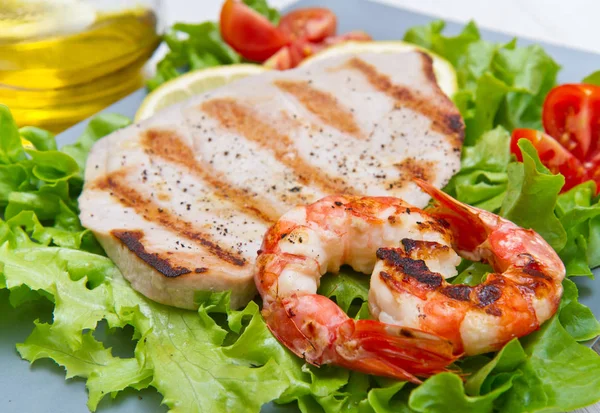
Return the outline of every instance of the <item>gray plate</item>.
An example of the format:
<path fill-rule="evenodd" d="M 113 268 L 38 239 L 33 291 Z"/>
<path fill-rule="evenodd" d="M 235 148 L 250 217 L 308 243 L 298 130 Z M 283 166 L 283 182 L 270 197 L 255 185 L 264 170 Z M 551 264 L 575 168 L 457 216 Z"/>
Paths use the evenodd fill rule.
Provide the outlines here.
<path fill-rule="evenodd" d="M 14 310 L 7 303 L 6 292 L 0 294 L 0 329 L 1 333 L 0 346 L 0 412 L 7 413 L 82 413 L 87 411 L 86 405 L 87 397 L 83 379 L 64 381 L 64 370 L 48 360 L 37 361 L 33 366 L 19 358 L 13 345 L 25 339 L 33 327 L 32 318 L 22 309 Z M 407 28 L 432 21 L 432 17 L 384 5 L 361 0 L 300 0 L 289 9 L 310 6 L 323 6 L 331 8 L 338 16 L 340 32 L 363 29 L 379 40 L 401 39 Z M 590 73 L 600 68 L 600 55 L 549 45 L 541 44 L 563 67 L 559 76 L 559 82 L 577 82 Z M 165 412 L 166 408 L 159 406 L 162 397 L 154 390 L 146 390 L 141 392 L 129 391 L 113 400 L 105 398 L 97 411 L 102 413 Z M 595 280 L 580 277 L 575 280 L 579 286 L 580 300 L 593 310 L 597 318 L 600 318 L 600 277 Z M 133 116 L 144 96 L 145 91 L 139 91 L 105 110 Z M 87 123 L 83 122 L 60 135 L 57 140 L 62 145 L 75 141 Z M 509 35 L 483 30 L 482 35 L 488 40 L 504 42 L 511 40 Z M 449 23 L 447 29 L 450 33 L 458 31 L 463 25 Z M 295 411 L 267 406 L 263 411 Z M 531 44 L 536 42 L 520 38 L 520 44 Z M 595 274 L 600 276 L 600 270 L 596 269 Z"/>

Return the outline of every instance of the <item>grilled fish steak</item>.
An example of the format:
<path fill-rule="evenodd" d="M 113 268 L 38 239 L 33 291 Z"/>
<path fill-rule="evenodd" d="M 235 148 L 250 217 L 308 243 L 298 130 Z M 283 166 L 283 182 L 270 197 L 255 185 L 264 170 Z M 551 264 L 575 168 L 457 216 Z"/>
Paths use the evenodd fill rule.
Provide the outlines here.
<path fill-rule="evenodd" d="M 135 289 L 155 301 L 183 308 L 195 308 L 194 296 L 197 291 L 231 291 L 231 307 L 243 306 L 256 294 L 252 275 L 254 261 L 267 228 L 292 206 L 313 202 L 327 195 L 336 193 L 399 197 L 421 208 L 430 199 L 411 182 L 414 177 L 427 180 L 437 187 L 443 186 L 459 168 L 464 126 L 458 110 L 437 86 L 429 56 L 419 52 L 388 54 L 361 54 L 318 61 L 307 67 L 283 72 L 271 72 L 240 80 L 166 109 L 147 120 L 116 132 L 95 143 L 87 161 L 84 191 L 80 198 L 81 220 L 84 226 L 92 230 L 110 257 Z"/>

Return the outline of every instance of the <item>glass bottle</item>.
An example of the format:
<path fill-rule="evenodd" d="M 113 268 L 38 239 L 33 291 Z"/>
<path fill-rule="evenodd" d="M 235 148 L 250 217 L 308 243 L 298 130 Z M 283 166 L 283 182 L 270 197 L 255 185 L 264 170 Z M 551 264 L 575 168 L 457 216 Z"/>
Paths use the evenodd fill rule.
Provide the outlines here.
<path fill-rule="evenodd" d="M 159 0 L 3 0 L 0 4 L 0 103 L 9 106 L 19 126 L 32 125 L 58 132 L 82 120 L 143 86 L 143 66 L 159 43 L 158 24 Z"/>

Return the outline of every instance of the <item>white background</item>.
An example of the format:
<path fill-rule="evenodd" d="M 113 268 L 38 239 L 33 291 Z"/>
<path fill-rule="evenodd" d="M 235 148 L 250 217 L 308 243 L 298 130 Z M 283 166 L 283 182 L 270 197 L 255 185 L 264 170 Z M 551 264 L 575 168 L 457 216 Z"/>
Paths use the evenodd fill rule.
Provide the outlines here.
<path fill-rule="evenodd" d="M 600 52 L 600 0 L 377 0 L 380 2 L 403 7 L 460 22 L 465 22 L 474 18 L 480 27 L 523 36 L 552 43 L 593 51 Z M 163 0 L 163 23 L 170 24 L 177 21 L 197 22 L 217 18 L 223 0 Z M 269 0 L 269 4 L 275 7 L 282 7 L 293 2 L 293 0 Z"/>

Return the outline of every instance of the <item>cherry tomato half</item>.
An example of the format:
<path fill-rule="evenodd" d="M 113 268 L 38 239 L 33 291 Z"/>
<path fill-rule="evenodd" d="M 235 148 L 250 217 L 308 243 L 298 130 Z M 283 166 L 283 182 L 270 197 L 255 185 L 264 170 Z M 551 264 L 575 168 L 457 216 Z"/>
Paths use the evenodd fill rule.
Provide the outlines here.
<path fill-rule="evenodd" d="M 539 131 L 531 129 L 515 129 L 512 134 L 511 145 L 511 152 L 514 153 L 519 161 L 523 161 L 521 151 L 517 144 L 520 139 L 527 139 L 533 144 L 537 151 L 541 161 L 554 174 L 561 173 L 565 178 L 565 184 L 562 189 L 563 192 L 589 179 L 588 174 L 582 162 L 578 160 L 575 156 L 565 149 L 559 142 L 549 135 Z"/>
<path fill-rule="evenodd" d="M 289 13 L 281 18 L 278 28 L 293 41 L 300 40 L 305 40 L 311 42 L 319 42 L 328 37 L 335 35 L 337 24 L 337 20 L 335 14 L 328 9 L 322 8 L 304 8 Z"/>
<path fill-rule="evenodd" d="M 566 84 L 553 88 L 546 97 L 543 108 L 543 123 L 545 131 L 581 161 L 587 161 L 600 152 L 600 87 L 586 84 Z"/>
<path fill-rule="evenodd" d="M 264 66 L 271 69 L 281 70 L 285 70 L 290 69 L 297 66 L 305 57 L 303 53 L 302 47 L 296 42 L 288 46 L 283 47 L 275 54 L 265 62 L 264 61 Z"/>
<path fill-rule="evenodd" d="M 221 10 L 220 19 L 220 29 L 222 37 L 231 47 L 247 59 L 261 62 L 267 59 L 289 43 L 288 36 L 274 26 L 269 20 L 246 5 L 240 0 L 226 0 Z"/>

